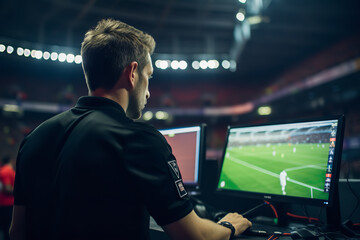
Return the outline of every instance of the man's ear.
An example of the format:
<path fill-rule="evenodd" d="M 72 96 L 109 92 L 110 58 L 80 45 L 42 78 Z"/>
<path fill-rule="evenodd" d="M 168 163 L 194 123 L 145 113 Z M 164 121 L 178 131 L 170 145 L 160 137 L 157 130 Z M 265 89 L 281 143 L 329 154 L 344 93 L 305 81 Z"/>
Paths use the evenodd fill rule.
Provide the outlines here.
<path fill-rule="evenodd" d="M 126 85 L 129 89 L 133 89 L 135 87 L 136 77 L 138 73 L 137 74 L 138 64 L 136 61 L 132 61 L 124 70 L 124 76 L 126 79 Z"/>

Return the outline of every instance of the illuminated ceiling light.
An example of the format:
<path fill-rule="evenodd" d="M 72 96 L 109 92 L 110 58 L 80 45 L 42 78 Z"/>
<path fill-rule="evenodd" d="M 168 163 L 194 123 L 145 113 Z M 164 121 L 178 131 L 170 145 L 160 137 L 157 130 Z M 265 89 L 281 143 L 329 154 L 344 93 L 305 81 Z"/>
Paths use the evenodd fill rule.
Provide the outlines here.
<path fill-rule="evenodd" d="M 215 69 L 219 67 L 219 62 L 216 60 L 209 60 L 208 63 L 208 67 L 211 69 Z"/>
<path fill-rule="evenodd" d="M 205 69 L 208 67 L 208 62 L 205 60 L 201 60 L 200 63 L 200 68 Z"/>
<path fill-rule="evenodd" d="M 43 57 L 46 61 L 47 60 L 50 58 L 50 53 L 46 51 L 43 53 Z"/>
<path fill-rule="evenodd" d="M 31 57 L 34 58 L 35 58 L 36 50 L 31 50 Z"/>
<path fill-rule="evenodd" d="M 20 47 L 18 47 L 17 49 L 17 53 L 20 57 L 21 56 L 24 54 L 24 49 Z"/>
<path fill-rule="evenodd" d="M 246 0 L 239 0 L 240 3 L 246 3 Z"/>
<path fill-rule="evenodd" d="M 24 55 L 25 57 L 29 57 L 31 53 L 32 52 L 28 49 L 25 49 L 24 51 Z"/>
<path fill-rule="evenodd" d="M 200 67 L 200 62 L 198 61 L 193 61 L 192 64 L 193 69 L 198 70 Z"/>
<path fill-rule="evenodd" d="M 5 45 L 1 44 L 0 45 L 0 52 L 4 52 L 6 48 Z"/>
<path fill-rule="evenodd" d="M 182 60 L 179 62 L 179 68 L 182 70 L 186 69 L 188 65 L 186 61 Z"/>
<path fill-rule="evenodd" d="M 241 20 L 241 22 L 245 20 L 245 14 L 243 10 L 242 9 L 240 10 L 239 11 L 236 15 L 236 17 L 240 22 Z"/>
<path fill-rule="evenodd" d="M 272 111 L 271 108 L 272 107 L 266 106 L 261 106 L 263 107 L 259 107 L 258 110 L 258 114 L 261 115 L 270 115 Z"/>
<path fill-rule="evenodd" d="M 67 62 L 70 63 L 74 62 L 75 56 L 72 54 L 67 54 L 66 59 Z"/>
<path fill-rule="evenodd" d="M 42 51 L 38 50 L 36 51 L 35 52 L 35 58 L 37 59 L 41 59 L 43 54 Z"/>
<path fill-rule="evenodd" d="M 222 63 L 222 67 L 225 69 L 229 69 L 230 67 L 230 61 L 226 60 L 223 60 Z"/>
<path fill-rule="evenodd" d="M 50 57 L 52 61 L 56 61 L 58 58 L 58 53 L 54 52 L 52 52 Z"/>
<path fill-rule="evenodd" d="M 156 119 L 160 120 L 164 120 L 168 119 L 169 116 L 167 112 L 161 111 L 157 111 L 155 115 Z"/>
<path fill-rule="evenodd" d="M 7 52 L 8 54 L 12 54 L 14 50 L 15 49 L 11 46 L 8 46 L 7 48 Z"/>
<path fill-rule="evenodd" d="M 58 59 L 60 62 L 64 62 L 65 61 L 67 56 L 66 55 L 65 53 L 60 53 L 58 57 Z"/>
<path fill-rule="evenodd" d="M 82 56 L 80 55 L 76 55 L 75 58 L 75 63 L 78 64 L 82 63 Z"/>
<path fill-rule="evenodd" d="M 171 63 L 171 68 L 175 70 L 177 70 L 179 67 L 179 61 L 175 60 L 174 59 Z"/>
<path fill-rule="evenodd" d="M 161 65 L 162 60 L 156 60 L 155 62 L 155 66 L 158 68 L 160 68 L 160 63 Z"/>
<path fill-rule="evenodd" d="M 10 104 L 5 104 L 3 107 L 3 111 L 8 112 L 15 112 L 19 113 L 20 111 L 20 107 L 18 105 Z"/>
<path fill-rule="evenodd" d="M 143 119 L 146 121 L 148 121 L 152 119 L 153 117 L 153 113 L 150 111 L 148 111 L 143 114 Z"/>
<path fill-rule="evenodd" d="M 169 66 L 169 62 L 165 60 L 162 60 L 159 65 L 161 70 L 162 68 L 163 70 L 168 68 Z"/>

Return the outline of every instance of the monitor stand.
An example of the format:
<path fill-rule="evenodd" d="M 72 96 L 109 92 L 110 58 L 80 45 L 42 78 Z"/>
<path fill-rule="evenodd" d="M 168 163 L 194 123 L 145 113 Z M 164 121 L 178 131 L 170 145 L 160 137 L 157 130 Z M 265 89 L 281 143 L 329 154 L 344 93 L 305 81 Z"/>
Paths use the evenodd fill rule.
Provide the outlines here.
<path fill-rule="evenodd" d="M 323 231 L 328 232 L 333 232 L 338 231 L 342 229 L 340 209 L 339 196 L 338 188 L 337 185 L 334 193 L 334 197 L 333 204 L 331 207 L 326 207 L 326 224 L 323 229 Z"/>

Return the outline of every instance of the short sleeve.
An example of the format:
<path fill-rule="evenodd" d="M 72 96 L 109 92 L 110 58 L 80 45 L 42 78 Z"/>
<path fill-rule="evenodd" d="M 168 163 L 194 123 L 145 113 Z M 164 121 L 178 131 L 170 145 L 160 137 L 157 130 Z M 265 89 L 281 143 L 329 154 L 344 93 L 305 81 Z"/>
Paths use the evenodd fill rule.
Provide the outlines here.
<path fill-rule="evenodd" d="M 142 195 L 146 208 L 159 225 L 166 225 L 180 219 L 190 213 L 193 208 L 186 190 L 175 158 L 171 151 L 171 149 L 162 135 L 154 129 L 153 131 L 141 131 L 133 135 L 133 139 L 128 139 L 128 143 L 125 151 L 127 156 L 131 156 L 125 161 L 125 166 L 137 188 Z"/>

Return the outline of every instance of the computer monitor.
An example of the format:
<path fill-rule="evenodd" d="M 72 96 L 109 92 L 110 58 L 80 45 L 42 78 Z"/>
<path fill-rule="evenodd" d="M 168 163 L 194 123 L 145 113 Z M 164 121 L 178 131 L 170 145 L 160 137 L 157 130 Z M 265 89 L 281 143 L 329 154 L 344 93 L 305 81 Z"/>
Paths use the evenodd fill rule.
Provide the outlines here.
<path fill-rule="evenodd" d="M 324 118 L 302 121 L 295 121 L 284 123 L 243 126 L 232 126 L 228 127 L 222 162 L 218 180 L 217 191 L 232 194 L 243 197 L 256 198 L 277 202 L 298 203 L 329 207 L 338 204 L 337 186 L 340 166 L 344 126 L 344 116 L 335 116 L 337 117 Z"/>
<path fill-rule="evenodd" d="M 189 190 L 195 190 L 200 188 L 201 165 L 205 157 L 205 139 L 206 127 L 205 123 L 200 125 L 189 126 L 183 127 L 176 127 L 167 129 L 163 129 L 159 130 L 163 135 L 166 139 L 172 149 L 173 154 L 177 160 L 177 161 L 182 177 L 184 183 Z"/>

